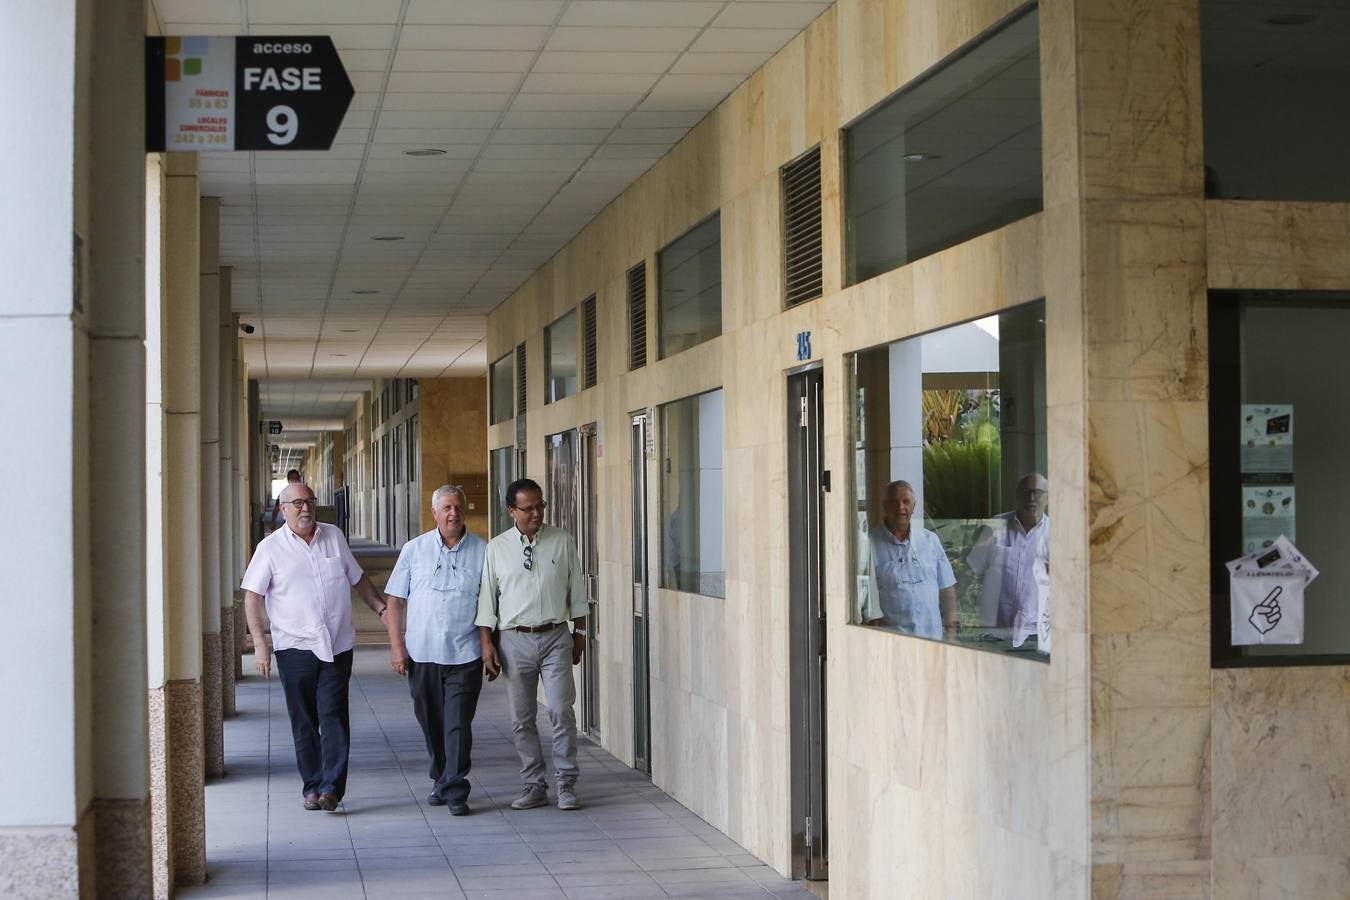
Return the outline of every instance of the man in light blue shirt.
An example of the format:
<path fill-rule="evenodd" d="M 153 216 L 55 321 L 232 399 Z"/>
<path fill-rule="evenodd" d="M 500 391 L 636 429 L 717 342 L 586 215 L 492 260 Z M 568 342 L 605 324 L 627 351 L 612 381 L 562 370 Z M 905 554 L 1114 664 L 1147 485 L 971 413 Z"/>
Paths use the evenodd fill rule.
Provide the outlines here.
<path fill-rule="evenodd" d="M 860 601 L 860 618 L 865 624 L 890 626 L 917 636 L 941 640 L 945 629 L 954 630 L 959 627 L 956 611 L 954 574 L 940 539 L 932 532 L 912 522 L 916 502 L 912 487 L 905 481 L 895 481 L 888 486 L 883 503 L 884 523 L 869 530 L 866 548 L 867 558 L 864 570 L 868 574 Z"/>
<path fill-rule="evenodd" d="M 430 775 L 434 786 L 427 802 L 431 805 L 448 805 L 452 815 L 468 815 L 469 775 L 471 761 L 472 723 L 482 685 L 483 671 L 478 627 L 474 624 L 487 542 L 467 530 L 463 518 L 467 502 L 461 488 L 444 484 L 432 494 L 432 508 L 437 527 L 405 544 L 385 587 L 388 605 L 384 619 L 390 639 L 392 669 L 408 678 L 416 716 L 423 733 L 431 760 Z M 407 614 L 406 637 L 402 628 L 405 603 Z"/>

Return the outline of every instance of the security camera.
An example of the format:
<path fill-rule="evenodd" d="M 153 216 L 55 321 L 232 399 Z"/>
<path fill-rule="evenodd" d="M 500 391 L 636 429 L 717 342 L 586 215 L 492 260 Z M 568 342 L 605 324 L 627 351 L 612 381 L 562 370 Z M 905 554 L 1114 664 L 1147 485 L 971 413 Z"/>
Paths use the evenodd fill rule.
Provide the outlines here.
<path fill-rule="evenodd" d="M 245 334 L 252 334 L 255 332 L 255 328 L 252 324 L 246 323 L 240 323 L 239 327 L 241 331 Z"/>

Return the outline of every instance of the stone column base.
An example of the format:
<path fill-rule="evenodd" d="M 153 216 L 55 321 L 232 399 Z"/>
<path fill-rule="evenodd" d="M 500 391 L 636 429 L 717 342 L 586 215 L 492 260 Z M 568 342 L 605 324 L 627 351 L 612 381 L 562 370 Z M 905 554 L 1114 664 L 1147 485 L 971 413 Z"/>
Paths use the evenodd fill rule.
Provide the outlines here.
<path fill-rule="evenodd" d="M 59 827 L 26 827 L 0 828 L 0 883 L 0 896 L 12 900 L 50 900 L 74 898 L 84 900 L 95 897 L 93 855 L 94 835 L 93 812 L 88 810 L 75 828 Z"/>
<path fill-rule="evenodd" d="M 202 683 L 195 679 L 170 680 L 165 686 L 169 764 L 168 768 L 170 848 L 175 884 L 180 885 L 202 884 L 206 881 L 203 716 Z"/>
<path fill-rule="evenodd" d="M 201 684 L 203 712 L 205 775 L 209 778 L 218 778 L 224 776 L 224 752 L 222 702 L 223 690 L 221 639 L 221 632 L 204 632 L 202 646 L 202 675 Z"/>
<path fill-rule="evenodd" d="M 221 626 L 220 641 L 222 688 L 222 717 L 227 719 L 235 717 L 237 713 L 235 688 L 236 682 L 236 670 L 234 656 L 236 641 L 234 632 L 235 626 L 234 611 L 232 607 L 221 607 Z"/>
<path fill-rule="evenodd" d="M 167 731 L 166 688 L 149 689 L 149 693 L 150 802 L 153 897 L 162 900 L 170 897 L 173 884 L 172 869 L 170 808 Z"/>
<path fill-rule="evenodd" d="M 93 804 L 96 840 L 95 852 L 97 893 L 99 897 L 147 898 L 152 896 L 153 886 L 151 838 L 151 809 L 149 799 L 117 799 L 99 798 Z"/>

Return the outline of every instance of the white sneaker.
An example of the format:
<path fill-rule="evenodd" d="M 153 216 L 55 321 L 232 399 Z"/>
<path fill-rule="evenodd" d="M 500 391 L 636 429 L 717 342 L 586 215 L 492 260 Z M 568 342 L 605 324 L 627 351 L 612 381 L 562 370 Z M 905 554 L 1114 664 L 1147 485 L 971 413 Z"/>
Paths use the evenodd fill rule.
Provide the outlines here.
<path fill-rule="evenodd" d="M 510 804 L 513 809 L 522 810 L 540 807 L 548 804 L 547 790 L 543 787 L 535 784 L 529 784 L 524 787 L 519 797 Z"/>

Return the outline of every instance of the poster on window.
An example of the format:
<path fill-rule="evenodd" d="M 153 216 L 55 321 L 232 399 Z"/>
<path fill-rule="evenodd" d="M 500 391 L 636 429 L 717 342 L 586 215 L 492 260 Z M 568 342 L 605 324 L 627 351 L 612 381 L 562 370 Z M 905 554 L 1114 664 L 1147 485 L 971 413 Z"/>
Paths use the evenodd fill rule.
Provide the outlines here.
<path fill-rule="evenodd" d="M 1242 540 L 1244 553 L 1252 553 L 1271 547 L 1282 534 L 1291 541 L 1296 540 L 1295 489 L 1293 485 L 1242 486 Z"/>
<path fill-rule="evenodd" d="M 1302 644 L 1304 639 L 1304 595 L 1306 587 L 1317 577 L 1318 571 L 1287 538 L 1281 536 L 1268 548 L 1226 563 L 1230 576 L 1231 627 L 1230 641 L 1233 646 L 1268 644 Z"/>
<path fill-rule="evenodd" d="M 1293 460 L 1294 434 L 1294 409 L 1292 404 L 1257 405 L 1244 403 L 1241 407 L 1241 448 L 1240 465 L 1242 474 L 1292 473 L 1294 469 Z"/>

